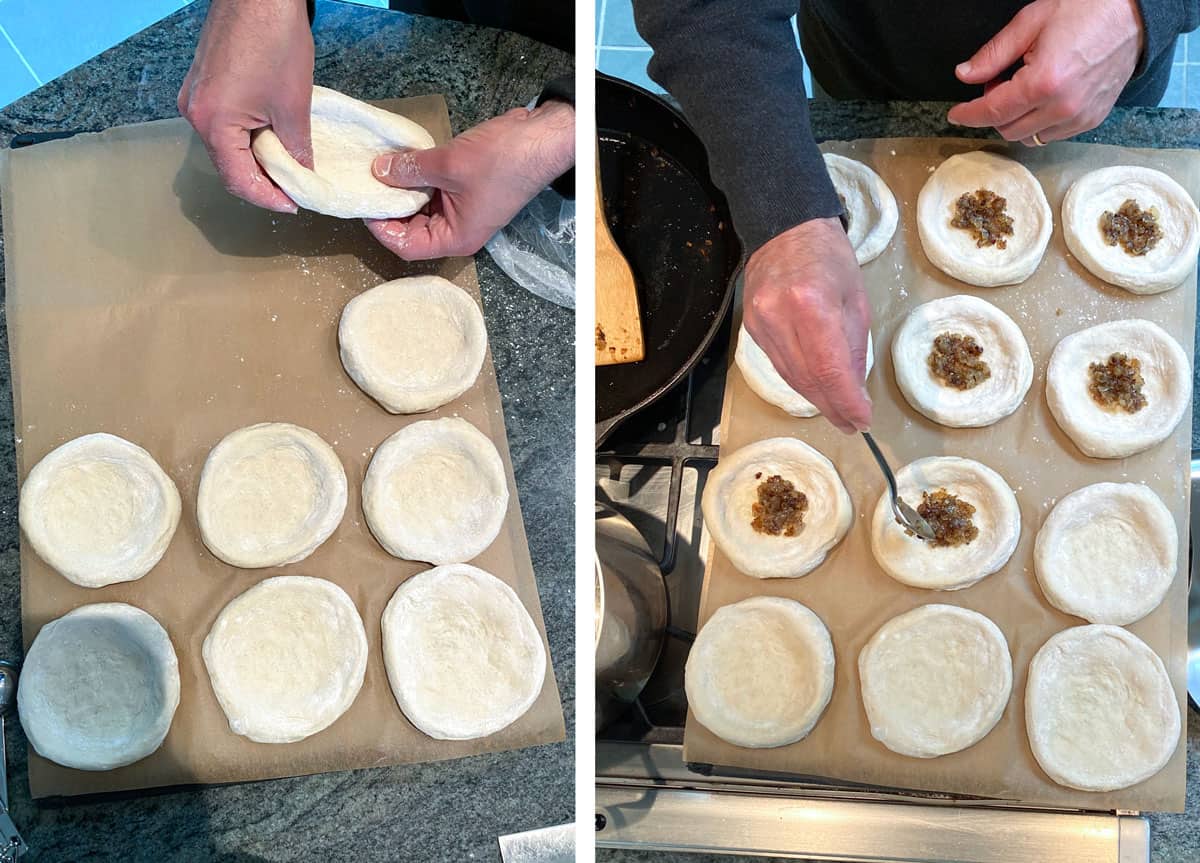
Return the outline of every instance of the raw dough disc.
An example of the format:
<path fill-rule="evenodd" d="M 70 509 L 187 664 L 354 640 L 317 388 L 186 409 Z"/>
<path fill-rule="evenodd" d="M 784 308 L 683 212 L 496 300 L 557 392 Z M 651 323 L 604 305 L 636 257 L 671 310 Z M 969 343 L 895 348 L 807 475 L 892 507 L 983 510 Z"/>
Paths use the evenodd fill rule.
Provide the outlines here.
<path fill-rule="evenodd" d="M 1148 168 L 1129 166 L 1114 166 L 1090 172 L 1076 180 L 1065 197 L 1062 209 L 1064 238 L 1069 249 L 1092 274 L 1105 281 L 1139 294 L 1151 294 L 1168 290 L 1181 284 L 1195 268 L 1200 245 L 1200 214 L 1188 191 L 1164 173 Z M 1100 226 L 1101 218 L 1106 211 L 1116 212 L 1130 198 L 1143 209 L 1156 212 L 1162 236 L 1152 249 L 1140 256 L 1129 255 L 1120 245 L 1109 246 L 1104 240 Z"/>
<path fill-rule="evenodd" d="M 931 758 L 966 749 L 984 738 L 999 721 L 1009 701 L 1012 685 L 1012 660 L 1005 637 L 993 621 L 975 611 L 942 604 L 929 604 L 893 618 L 878 629 L 858 656 L 863 702 L 873 736 L 894 752 L 912 757 Z"/>
<path fill-rule="evenodd" d="M 804 418 L 818 415 L 819 411 L 810 401 L 789 386 L 775 368 L 771 360 L 743 326 L 739 329 L 735 360 L 748 386 L 763 400 L 778 407 L 793 416 Z M 868 377 L 874 362 L 873 340 L 868 332 L 866 367 Z"/>
<path fill-rule="evenodd" d="M 1028 345 L 1018 325 L 1006 314 L 991 303 L 969 295 L 954 295 L 922 304 L 910 312 L 896 332 L 892 345 L 893 364 L 898 386 L 911 406 L 938 424 L 953 427 L 981 427 L 990 425 L 1014 412 L 1022 403 L 1032 383 L 1033 363 Z M 959 390 L 944 383 L 931 372 L 928 362 L 935 338 L 944 333 L 972 336 L 983 351 L 980 359 L 988 364 L 991 376 L 968 390 Z"/>
<path fill-rule="evenodd" d="M 432 410 L 461 396 L 474 384 L 484 360 L 488 340 L 482 313 L 470 295 L 452 283 L 438 276 L 419 276 L 388 281 L 357 296 L 344 307 L 338 331 L 341 360 L 351 379 L 390 413 L 417 413 Z"/>
<path fill-rule="evenodd" d="M 845 207 L 848 239 L 855 251 L 857 262 L 861 266 L 878 257 L 890 242 L 898 224 L 898 210 L 893 193 L 875 171 L 861 162 L 832 153 L 824 153 L 823 157 L 831 180 Z"/>
<path fill-rule="evenodd" d="M 157 750 L 167 735 L 179 702 L 180 684 L 177 658 L 166 631 L 149 613 L 121 602 L 83 605 L 42 627 L 24 659 L 17 696 L 21 724 L 32 746 L 41 756 L 63 766 L 86 770 L 108 770 L 134 763 Z"/>
<path fill-rule="evenodd" d="M 389 682 L 399 706 L 411 723 L 430 737 L 450 740 L 473 739 L 496 733 L 524 715 L 541 693 L 548 661 L 542 639 L 532 619 L 513 589 L 496 577 L 468 564 L 452 564 L 421 572 L 399 585 L 382 615 L 383 651 Z"/>
<path fill-rule="evenodd" d="M 715 543 L 737 569 L 745 575 L 761 578 L 804 576 L 818 566 L 849 529 L 852 516 L 851 500 L 834 465 L 816 449 L 795 438 L 779 437 L 754 442 L 722 457 L 709 476 L 702 498 L 703 515 Z M 759 485 L 773 475 L 779 475 L 807 496 L 808 506 L 802 517 L 802 527 L 795 536 L 773 535 L 757 532 L 752 525 Z"/>
<path fill-rule="evenodd" d="M 374 453 L 363 481 L 363 511 L 370 530 L 389 553 L 404 560 L 428 561 L 436 565 L 465 562 L 478 556 L 494 541 L 503 524 L 509 497 L 503 462 L 493 442 L 461 417 L 414 422 L 387 438 Z"/>
<path fill-rule="evenodd" d="M 917 205 L 917 225 L 923 248 L 930 262 L 952 277 L 974 285 L 989 287 L 1020 283 L 1032 274 L 1040 262 L 1050 239 L 1052 228 L 1052 214 L 1042 187 L 1032 173 L 1018 162 L 986 151 L 975 151 L 948 157 L 931 175 L 919 193 Z M 957 198 L 981 189 L 989 190 L 1007 199 L 1006 213 L 1013 219 L 1013 235 L 1006 237 L 1006 249 L 995 246 L 979 247 L 969 231 L 951 226 Z"/>
<path fill-rule="evenodd" d="M 1127 319 L 1100 324 L 1064 337 L 1055 348 L 1047 368 L 1046 395 L 1049 408 L 1061 428 L 1085 454 L 1098 458 L 1123 458 L 1154 447 L 1169 437 L 1188 411 L 1191 398 L 1192 376 L 1190 364 L 1182 347 L 1158 325 L 1143 319 Z M 1098 404 L 1089 394 L 1090 364 L 1106 362 L 1113 353 L 1123 353 L 1140 361 L 1146 406 L 1131 414 L 1122 409 L 1111 410 Z"/>
<path fill-rule="evenodd" d="M 1038 651 L 1030 665 L 1026 696 L 1026 727 L 1034 757 L 1050 778 L 1061 785 L 1086 791 L 1109 791 L 1129 787 L 1153 776 L 1164 767 L 1178 745 L 1181 727 L 1179 706 L 1162 661 L 1145 643 L 1124 629 L 1112 625 L 1094 624 L 1069 628 L 1051 637 Z"/>
<path fill-rule="evenodd" d="M 774 748 L 806 738 L 829 703 L 834 685 L 835 656 L 829 632 L 818 616 L 800 602 L 779 597 L 757 596 L 718 609 L 703 626 L 693 644 L 685 667 L 685 688 L 690 709 L 696 720 L 718 737 L 734 745 L 751 748 Z"/>
<path fill-rule="evenodd" d="M 1036 575 L 1048 602 L 1060 610 L 1095 623 L 1128 625 L 1146 616 L 1160 604 L 1175 577 L 1177 566 L 1178 538 L 1174 517 L 1158 496 L 1142 484 L 1102 482 L 1079 489 L 1058 500 L 1036 537 L 1034 559 Z"/>
<path fill-rule="evenodd" d="M 288 423 L 261 423 L 229 433 L 209 454 L 201 474 L 196 511 L 203 541 L 214 555 L 235 567 L 258 568 L 283 565 L 303 560 L 331 535 L 341 521 L 348 497 L 345 473 L 334 450 L 314 432 Z"/>
<path fill-rule="evenodd" d="M 353 601 L 341 587 L 324 579 L 304 576 L 281 576 L 266 579 L 233 599 L 221 611 L 203 643 L 202 655 L 214 692 L 234 733 L 260 743 L 288 743 L 301 740 L 327 728 L 353 704 L 365 675 L 368 648 L 364 627 Z"/>
<path fill-rule="evenodd" d="M 335 217 L 384 219 L 411 216 L 427 204 L 431 196 L 425 191 L 394 188 L 376 179 L 372 172 L 372 163 L 377 156 L 404 149 L 426 149 L 435 146 L 432 136 L 420 125 L 398 114 L 378 108 L 327 88 L 313 86 L 311 125 L 314 170 L 310 170 L 295 160 L 270 127 L 256 132 L 252 141 L 252 152 L 271 179 L 297 204 L 307 209 Z"/>
<path fill-rule="evenodd" d="M 895 475 L 899 495 L 915 509 L 922 503 L 922 491 L 932 492 L 942 488 L 976 508 L 971 520 L 980 533 L 971 542 L 957 546 L 935 547 L 929 542 L 908 535 L 896 520 L 892 510 L 890 496 L 885 489 L 876 506 L 871 527 L 872 552 L 880 566 L 894 579 L 914 587 L 945 590 L 956 590 L 968 587 L 1003 567 L 1015 550 L 1020 534 L 1020 511 L 1014 494 L 1002 477 L 990 468 L 976 461 L 957 457 L 927 457 L 903 466 Z"/>
<path fill-rule="evenodd" d="M 93 588 L 142 578 L 158 563 L 169 545 L 180 519 L 181 503 L 177 487 L 147 451 L 121 438 L 103 432 L 78 437 L 54 449 L 32 468 L 20 490 L 19 522 L 36 553 L 53 568 L 76 585 Z"/>

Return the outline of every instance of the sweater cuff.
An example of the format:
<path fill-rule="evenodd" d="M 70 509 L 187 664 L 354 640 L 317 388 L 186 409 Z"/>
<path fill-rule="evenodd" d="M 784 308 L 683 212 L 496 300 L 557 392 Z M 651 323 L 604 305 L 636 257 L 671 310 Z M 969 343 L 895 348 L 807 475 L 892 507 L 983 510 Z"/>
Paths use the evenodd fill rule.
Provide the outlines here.
<path fill-rule="evenodd" d="M 1137 7 L 1143 23 L 1144 41 L 1142 53 L 1136 66 L 1132 78 L 1136 79 L 1145 73 L 1159 56 L 1165 51 L 1173 51 L 1178 34 L 1186 30 L 1181 3 L 1158 0 L 1137 0 Z"/>

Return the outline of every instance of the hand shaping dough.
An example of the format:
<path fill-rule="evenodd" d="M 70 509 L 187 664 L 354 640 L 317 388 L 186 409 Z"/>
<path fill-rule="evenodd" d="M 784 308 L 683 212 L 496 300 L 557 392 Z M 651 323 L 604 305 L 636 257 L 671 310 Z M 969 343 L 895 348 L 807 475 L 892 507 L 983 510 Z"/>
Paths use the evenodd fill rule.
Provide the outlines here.
<path fill-rule="evenodd" d="M 288 423 L 262 423 L 231 432 L 210 452 L 201 473 L 196 512 L 204 543 L 218 558 L 236 567 L 257 568 L 285 565 L 303 560 L 331 535 L 340 522 L 348 499 L 345 473 L 334 450 L 314 432 Z"/>
<path fill-rule="evenodd" d="M 515 592 L 498 578 L 467 564 L 453 564 L 421 572 L 399 585 L 381 617 L 384 657 L 390 686 L 401 709 L 412 724 L 432 738 L 451 740 L 474 739 L 496 733 L 522 717 L 540 695 L 546 671 L 547 655 L 537 628 Z"/>
<path fill-rule="evenodd" d="M 1046 396 L 1049 407 L 1059 425 L 1084 453 L 1095 458 L 1123 458 L 1151 448 L 1168 438 L 1188 411 L 1190 405 L 1192 381 L 1191 367 L 1183 348 L 1158 325 L 1143 319 L 1129 319 L 1100 324 L 1065 337 L 1055 348 L 1047 369 Z M 1121 407 L 1102 406 L 1092 396 L 1089 389 L 1093 381 L 1089 368 L 1093 364 L 1105 365 L 1116 352 L 1139 361 L 1145 405 L 1132 414 Z"/>
<path fill-rule="evenodd" d="M 1124 629 L 1112 625 L 1094 624 L 1067 629 L 1049 638 L 1031 661 L 1026 692 L 1026 726 L 1032 751 L 1041 768 L 1058 784 L 1086 791 L 1109 791 L 1129 787 L 1153 776 L 1164 767 L 1178 745 L 1181 727 L 1179 707 L 1163 662 L 1145 643 Z"/>
<path fill-rule="evenodd" d="M 364 626 L 353 602 L 343 589 L 328 580 L 303 576 L 280 576 L 266 579 L 229 602 L 217 618 L 203 644 L 203 658 L 215 694 L 233 732 L 260 743 L 288 743 L 301 740 L 327 728 L 353 704 L 364 679 L 368 649 Z"/>
<path fill-rule="evenodd" d="M 465 562 L 478 556 L 495 540 L 503 523 L 509 496 L 503 464 L 495 445 L 484 434 L 462 418 L 444 418 L 413 423 L 388 437 L 373 454 L 363 484 L 363 510 L 370 530 L 389 553 L 405 560 L 427 561 L 436 565 Z"/>
<path fill-rule="evenodd" d="M 952 156 L 942 163 L 929 178 L 919 194 L 917 205 L 917 224 L 924 251 L 930 262 L 950 276 L 973 285 L 989 287 L 1020 283 L 1029 277 L 1038 266 L 1050 239 L 1052 228 L 1052 213 L 1040 184 L 1030 171 L 1014 160 L 981 150 Z M 1012 219 L 1012 234 L 1004 238 L 1005 248 L 994 245 L 979 247 L 976 240 L 968 230 L 950 225 L 956 213 L 955 205 L 960 196 L 978 191 L 987 190 L 1005 198 L 1007 202 L 1006 212 Z"/>
<path fill-rule="evenodd" d="M 254 134 L 251 146 L 255 157 L 273 181 L 297 204 L 311 210 L 336 217 L 384 219 L 410 216 L 422 208 L 431 199 L 427 191 L 395 188 L 375 179 L 371 165 L 377 156 L 403 149 L 428 149 L 436 144 L 425 128 L 402 116 L 376 107 L 329 89 L 315 86 L 313 90 L 311 116 L 313 170 L 301 165 L 287 151 L 272 129 L 266 128 Z"/>
<path fill-rule="evenodd" d="M 1185 280 L 1195 266 L 1200 245 L 1200 214 L 1186 189 L 1162 172 L 1136 166 L 1114 166 L 1090 172 L 1075 181 L 1064 199 L 1062 213 L 1064 238 L 1070 250 L 1092 274 L 1105 281 L 1139 294 L 1150 294 L 1170 290 Z M 1162 236 L 1143 255 L 1130 254 L 1119 242 L 1111 246 L 1105 241 L 1100 222 L 1106 212 L 1117 214 L 1127 200 L 1132 200 L 1143 210 L 1152 212 Z"/>
<path fill-rule="evenodd" d="M 775 368 L 771 360 L 743 326 L 739 329 L 735 360 L 748 386 L 763 400 L 780 408 L 790 415 L 803 418 L 815 416 L 821 412 L 803 396 L 789 386 Z M 868 332 L 866 367 L 868 377 L 874 361 L 873 340 Z"/>
<path fill-rule="evenodd" d="M 165 630 L 150 614 L 123 602 L 84 605 L 42 627 L 25 657 L 17 697 L 21 725 L 34 749 L 43 757 L 67 767 L 92 771 L 108 770 L 134 763 L 157 750 L 169 731 L 181 692 L 176 654 Z"/>
<path fill-rule="evenodd" d="M 689 706 L 696 720 L 714 734 L 733 745 L 751 748 L 780 747 L 801 740 L 811 732 L 830 700 L 834 684 L 835 658 L 830 633 L 817 615 L 801 603 L 785 598 L 757 596 L 718 609 L 702 627 L 689 653 L 685 670 L 685 687 Z"/>
<path fill-rule="evenodd" d="M 991 620 L 977 612 L 944 604 L 928 604 L 891 619 L 875 633 L 858 657 L 863 701 L 873 737 L 898 754 L 921 758 L 932 758 L 966 749 L 984 738 L 999 721 L 1009 701 L 1012 684 L 1012 661 L 1005 636 Z"/>
<path fill-rule="evenodd" d="M 1175 576 L 1177 567 L 1178 537 L 1173 515 L 1153 491 L 1141 484 L 1104 482 L 1086 486 L 1060 499 L 1037 534 L 1034 556 L 1036 575 L 1047 600 L 1058 609 L 1096 623 L 1128 625 L 1147 615 L 1161 603 Z"/>
<path fill-rule="evenodd" d="M 823 157 L 831 180 L 845 207 L 848 239 L 855 251 L 858 264 L 862 266 L 877 257 L 892 239 L 898 223 L 898 210 L 893 194 L 877 173 L 861 162 L 832 153 L 824 153 Z"/>
<path fill-rule="evenodd" d="M 780 437 L 754 442 L 723 456 L 709 477 L 702 499 L 702 511 L 714 542 L 741 573 L 759 578 L 804 576 L 818 566 L 849 529 L 852 515 L 851 500 L 834 465 L 816 449 L 795 438 Z M 806 497 L 807 507 L 803 512 L 801 528 L 792 535 L 762 532 L 754 527 L 763 486 L 776 475 Z"/>
<path fill-rule="evenodd" d="M 342 364 L 355 383 L 390 412 L 408 414 L 432 410 L 461 396 L 474 384 L 484 361 L 487 339 L 483 315 L 471 296 L 451 282 L 436 276 L 420 276 L 392 280 L 356 296 L 343 309 L 338 333 Z"/>
<path fill-rule="evenodd" d="M 145 450 L 113 434 L 95 433 L 71 440 L 46 455 L 29 473 L 20 492 L 19 521 L 33 548 L 50 566 L 75 584 L 92 588 L 139 579 L 148 573 L 163 556 L 177 528 L 181 509 L 180 496 L 174 483 Z"/>

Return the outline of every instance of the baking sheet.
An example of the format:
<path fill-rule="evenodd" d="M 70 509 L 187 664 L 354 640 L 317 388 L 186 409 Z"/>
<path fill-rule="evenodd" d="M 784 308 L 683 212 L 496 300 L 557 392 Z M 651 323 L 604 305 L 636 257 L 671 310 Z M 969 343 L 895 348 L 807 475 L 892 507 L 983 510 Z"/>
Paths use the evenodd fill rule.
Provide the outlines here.
<path fill-rule="evenodd" d="M 835 462 L 855 505 L 851 531 L 818 569 L 804 578 L 761 580 L 739 574 L 713 545 L 698 618 L 700 627 L 721 606 L 760 594 L 795 598 L 812 608 L 830 628 L 838 665 L 831 704 L 807 739 L 785 747 L 757 750 L 735 747 L 715 737 L 689 714 L 683 743 L 686 761 L 898 788 L 946 792 L 1073 808 L 1183 811 L 1185 783 L 1184 721 L 1177 750 L 1162 772 L 1132 788 L 1108 793 L 1079 792 L 1053 783 L 1035 762 L 1024 731 L 1024 691 L 1030 659 L 1051 634 L 1086 621 L 1057 612 L 1042 597 L 1031 564 L 1035 534 L 1056 500 L 1079 487 L 1099 481 L 1142 481 L 1155 490 L 1174 513 L 1180 540 L 1178 573 L 1159 609 L 1129 628 L 1163 658 L 1185 715 L 1187 553 L 1191 425 L 1189 412 L 1170 439 L 1152 450 L 1120 461 L 1086 458 L 1058 428 L 1046 405 L 1044 379 L 1050 353 L 1061 337 L 1102 321 L 1141 316 L 1161 324 L 1192 356 L 1196 299 L 1196 271 L 1181 287 L 1157 296 L 1139 297 L 1099 282 L 1068 254 L 1059 222 L 1062 201 L 1072 181 L 1090 170 L 1116 164 L 1144 165 L 1167 172 L 1200 199 L 1200 155 L 1190 151 L 1126 149 L 1101 145 L 1058 143 L 1040 150 L 958 139 L 884 139 L 828 143 L 823 149 L 863 161 L 877 171 L 894 192 L 902 218 L 889 250 L 862 270 L 873 305 L 876 364 L 867 386 L 875 406 L 873 431 L 894 469 L 920 457 L 945 454 L 973 458 L 997 470 L 1015 491 L 1022 517 L 1021 541 L 1006 567 L 972 587 L 954 592 L 921 591 L 892 580 L 877 566 L 869 546 L 870 517 L 886 483 L 860 436 L 844 437 L 821 418 L 796 419 L 758 399 L 730 362 L 722 416 L 721 445 L 726 453 L 758 439 L 787 435 L 804 439 Z M 898 614 L 933 601 L 977 610 L 994 620 L 1006 635 L 1014 661 L 1013 693 L 1002 720 L 988 736 L 968 750 L 934 759 L 915 759 L 893 753 L 873 738 L 861 704 L 857 655 L 879 626 Z M 926 301 L 956 293 L 969 293 L 996 304 L 1017 322 L 1028 340 L 1035 366 L 1034 383 L 1018 412 L 983 430 L 938 427 L 911 408 L 896 387 L 890 353 L 892 332 L 908 311 Z M 965 285 L 936 270 L 921 251 L 915 218 L 916 195 L 934 168 L 950 155 L 984 146 L 1025 163 L 1042 183 L 1057 223 L 1045 256 L 1034 275 L 1022 285 L 988 289 Z"/>
<path fill-rule="evenodd" d="M 480 299 L 474 264 L 470 258 L 450 258 L 424 265 L 407 265 L 376 244 L 361 223 L 314 215 L 278 216 L 226 195 L 198 139 L 183 120 L 167 120 L 11 151 L 0 173 L 3 192 L 8 326 L 12 367 L 17 467 L 20 478 L 51 449 L 81 434 L 106 430 L 146 447 L 177 483 L 184 506 L 179 528 L 162 562 L 142 580 L 95 589 L 76 587 L 47 566 L 21 542 L 22 618 L 26 650 L 43 624 L 84 603 L 119 601 L 145 608 L 167 628 L 179 658 L 182 694 L 174 722 L 161 750 L 132 766 L 98 774 L 65 768 L 29 753 L 29 780 L 34 798 L 190 783 L 219 783 L 452 758 L 563 740 L 566 732 L 551 663 L 539 699 L 510 727 L 479 741 L 437 741 L 408 724 L 389 690 L 381 652 L 380 616 L 395 587 L 427 565 L 395 560 L 373 540 L 363 519 L 359 491 L 371 453 L 387 436 L 411 422 L 453 414 L 470 420 L 498 445 L 509 481 L 510 505 L 502 532 L 474 562 L 513 586 L 546 639 L 507 446 L 502 408 L 490 352 L 476 385 L 460 399 L 428 415 L 391 416 L 358 389 L 344 372 L 338 357 L 336 331 L 341 309 L 356 294 L 390 278 L 421 273 L 439 273 Z M 370 649 L 364 684 L 353 706 L 328 729 L 296 744 L 256 744 L 231 732 L 211 689 L 201 656 L 201 643 L 225 603 L 265 578 L 286 573 L 326 577 L 346 589 L 363 617 Z M 345 517 L 334 535 L 306 560 L 286 567 L 241 571 L 214 558 L 202 544 L 195 521 L 196 488 L 207 452 L 228 432 L 261 421 L 286 421 L 313 429 L 334 447 L 345 467 L 350 491 Z M 439 142 L 450 138 L 449 120 L 442 96 L 381 102 L 425 125 Z"/>

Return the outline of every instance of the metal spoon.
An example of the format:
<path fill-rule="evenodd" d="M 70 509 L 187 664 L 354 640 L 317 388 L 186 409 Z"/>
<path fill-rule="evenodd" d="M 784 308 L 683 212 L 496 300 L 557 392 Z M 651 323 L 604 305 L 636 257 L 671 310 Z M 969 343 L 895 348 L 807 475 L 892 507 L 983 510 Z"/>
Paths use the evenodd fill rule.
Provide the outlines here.
<path fill-rule="evenodd" d="M 936 538 L 933 530 L 926 520 L 911 506 L 899 496 L 894 475 L 886 459 L 870 433 L 862 432 L 863 437 L 884 474 L 889 487 L 892 508 L 898 522 L 919 539 L 932 541 Z"/>
<path fill-rule="evenodd" d="M 4 719 L 15 707 L 18 676 L 16 666 L 8 662 L 0 661 L 0 863 L 10 863 L 17 860 L 27 850 L 27 846 L 20 836 L 8 814 L 7 767 L 4 733 Z"/>

